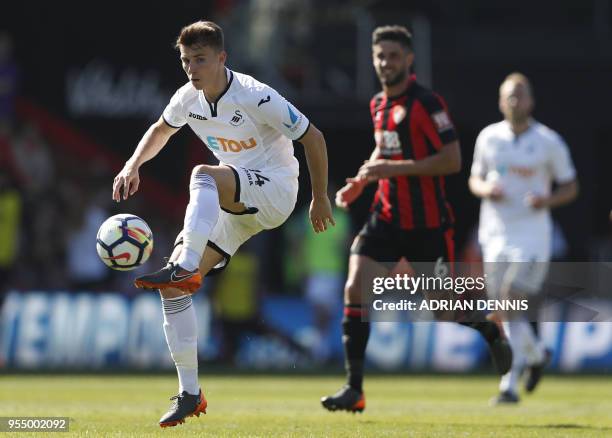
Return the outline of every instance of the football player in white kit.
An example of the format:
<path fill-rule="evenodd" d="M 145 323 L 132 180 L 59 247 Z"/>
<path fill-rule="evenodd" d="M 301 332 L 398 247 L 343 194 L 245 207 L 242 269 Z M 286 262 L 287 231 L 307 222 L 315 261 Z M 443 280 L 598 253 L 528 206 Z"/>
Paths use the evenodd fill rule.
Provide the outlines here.
<path fill-rule="evenodd" d="M 138 190 L 140 165 L 157 155 L 174 133 L 187 124 L 220 161 L 219 165 L 198 165 L 193 170 L 190 183 L 190 199 L 186 211 L 183 229 L 178 237 L 169 263 L 157 272 L 137 278 L 135 284 L 138 288 L 159 289 L 162 300 L 165 337 L 179 377 L 179 392 L 172 407 L 160 420 L 160 426 L 165 427 L 183 423 L 185 418 L 205 412 L 207 404 L 198 384 L 197 339 L 196 315 L 192 305 L 191 294 L 201 286 L 202 277 L 212 271 L 223 269 L 237 249 L 253 235 L 263 230 L 278 227 L 288 218 L 296 203 L 299 165 L 293 153 L 292 139 L 304 145 L 312 187 L 312 201 L 310 207 L 310 219 L 315 232 L 324 232 L 329 224 L 334 224 L 330 202 L 327 195 L 327 152 L 323 135 L 307 118 L 273 89 L 249 76 L 232 71 L 225 66 L 226 56 L 221 27 L 209 21 L 199 21 L 183 28 L 176 42 L 183 68 L 190 80 L 174 94 L 159 120 L 150 127 L 121 171 L 115 178 L 113 186 L 113 200 L 126 199 Z"/>
<path fill-rule="evenodd" d="M 547 273 L 551 250 L 552 225 L 550 209 L 569 203 L 577 196 L 578 188 L 575 171 L 567 145 L 557 133 L 531 118 L 534 102 L 530 82 L 522 73 L 512 73 L 504 80 L 499 89 L 499 107 L 505 119 L 483 129 L 477 138 L 469 183 L 471 192 L 482 199 L 479 226 L 479 239 L 482 249 L 488 288 L 491 299 L 517 299 L 528 298 L 539 291 Z M 503 314 L 503 325 L 513 350 L 513 362 L 511 370 L 501 378 L 500 392 L 493 403 L 515 403 L 519 401 L 517 390 L 518 380 L 525 366 L 528 372 L 525 388 L 529 392 L 533 391 L 540 378 L 542 369 L 548 360 L 546 353 L 524 313 Z M 558 186 L 551 192 L 553 180 Z"/>

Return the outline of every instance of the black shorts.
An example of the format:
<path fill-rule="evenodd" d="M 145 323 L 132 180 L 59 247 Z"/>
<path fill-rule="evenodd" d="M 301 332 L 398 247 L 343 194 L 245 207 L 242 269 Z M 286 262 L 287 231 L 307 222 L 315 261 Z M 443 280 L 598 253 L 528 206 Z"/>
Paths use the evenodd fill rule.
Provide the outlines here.
<path fill-rule="evenodd" d="M 453 227 L 429 229 L 400 230 L 371 216 L 358 235 L 351 248 L 351 254 L 367 256 L 380 263 L 395 263 L 403 257 L 409 262 L 436 262 L 440 261 L 451 264 L 451 270 L 454 263 L 454 232 Z"/>

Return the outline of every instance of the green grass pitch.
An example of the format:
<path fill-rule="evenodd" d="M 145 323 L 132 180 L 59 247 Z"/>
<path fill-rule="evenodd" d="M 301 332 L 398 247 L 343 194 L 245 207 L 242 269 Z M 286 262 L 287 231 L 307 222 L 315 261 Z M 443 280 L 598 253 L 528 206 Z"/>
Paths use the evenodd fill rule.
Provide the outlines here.
<path fill-rule="evenodd" d="M 10 375 L 0 377 L 0 416 L 67 416 L 71 418 L 70 432 L 53 436 L 132 436 L 295 437 L 562 437 L 612 436 L 612 378 L 607 376 L 589 377 L 547 376 L 535 394 L 523 397 L 520 406 L 490 407 L 487 400 L 496 393 L 498 379 L 493 376 L 398 376 L 368 377 L 366 381 L 367 408 L 363 414 L 331 413 L 322 409 L 319 402 L 320 396 L 334 392 L 343 382 L 342 377 L 281 376 L 221 376 L 203 375 L 200 380 L 209 403 L 207 415 L 189 418 L 185 424 L 169 429 L 158 428 L 157 421 L 170 405 L 168 398 L 176 392 L 175 376 L 47 376 Z M 21 432 L 6 435 L 20 437 L 50 435 Z"/>

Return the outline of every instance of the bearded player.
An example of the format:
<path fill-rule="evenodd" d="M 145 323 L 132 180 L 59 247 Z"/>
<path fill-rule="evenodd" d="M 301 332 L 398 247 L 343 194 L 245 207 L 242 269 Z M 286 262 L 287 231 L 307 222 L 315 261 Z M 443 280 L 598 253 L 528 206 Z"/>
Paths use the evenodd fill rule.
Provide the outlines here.
<path fill-rule="evenodd" d="M 367 184 L 376 180 L 378 186 L 369 218 L 352 245 L 344 297 L 345 303 L 344 318 L 342 323 L 347 382 L 336 394 L 321 398 L 322 406 L 329 410 L 363 411 L 365 404 L 363 381 L 365 352 L 371 327 L 365 309 L 362 305 L 362 293 L 372 282 L 372 277 L 385 277 L 389 272 L 381 263 L 395 263 L 404 257 L 409 262 L 427 262 L 447 272 L 452 272 L 454 259 L 453 215 L 445 194 L 445 175 L 459 172 L 461 165 L 461 154 L 456 132 L 445 104 L 441 97 L 420 85 L 410 73 L 414 58 L 412 47 L 412 36 L 406 28 L 399 26 L 386 26 L 375 29 L 372 39 L 373 64 L 383 90 L 371 100 L 370 109 L 374 127 L 375 148 L 370 158 L 337 194 L 335 203 L 345 208 L 358 198 Z M 479 322 L 464 323 L 480 332 L 489 345 L 496 368 L 502 375 L 510 368 L 512 351 L 495 324 L 487 321 L 483 315 Z M 424 275 L 436 275 L 434 271 Z"/>

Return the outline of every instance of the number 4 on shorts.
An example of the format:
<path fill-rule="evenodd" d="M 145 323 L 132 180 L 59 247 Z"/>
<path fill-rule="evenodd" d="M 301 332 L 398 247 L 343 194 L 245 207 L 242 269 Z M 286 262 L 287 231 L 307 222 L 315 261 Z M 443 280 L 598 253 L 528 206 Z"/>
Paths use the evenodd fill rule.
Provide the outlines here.
<path fill-rule="evenodd" d="M 256 178 L 255 184 L 261 187 L 266 181 L 270 182 L 269 178 L 266 177 L 254 170 L 252 170 Z"/>

